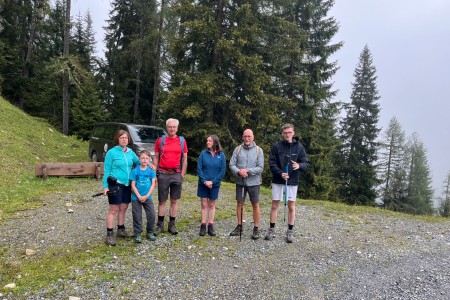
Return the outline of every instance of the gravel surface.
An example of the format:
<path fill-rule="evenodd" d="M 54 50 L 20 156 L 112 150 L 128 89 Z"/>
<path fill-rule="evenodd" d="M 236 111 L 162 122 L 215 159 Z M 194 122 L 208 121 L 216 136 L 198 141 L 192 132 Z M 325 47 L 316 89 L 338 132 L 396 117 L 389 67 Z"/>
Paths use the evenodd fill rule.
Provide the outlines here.
<path fill-rule="evenodd" d="M 142 244 L 135 244 L 132 239 L 118 241 L 118 247 L 109 247 L 104 244 L 105 230 L 104 221 L 107 210 L 107 201 L 105 197 L 91 198 L 99 190 L 100 182 L 83 182 L 79 190 L 48 195 L 41 199 L 45 205 L 37 209 L 19 212 L 15 218 L 5 221 L 0 232 L 0 249 L 10 249 L 0 253 L 0 258 L 8 260 L 9 264 L 22 263 L 28 259 L 37 259 L 50 251 L 68 247 L 89 253 L 91 248 L 102 249 L 106 253 L 103 257 L 93 256 L 93 267 L 76 269 L 70 275 L 36 291 L 23 292 L 18 296 L 3 292 L 0 299 L 67 299 L 71 296 L 87 299 L 334 299 L 450 299 L 450 222 L 430 223 L 410 218 L 386 214 L 382 211 L 363 215 L 329 211 L 319 206 L 298 205 L 295 243 L 287 244 L 284 239 L 283 208 L 279 211 L 276 237 L 273 241 L 251 240 L 252 223 L 247 219 L 242 238 L 228 236 L 236 224 L 235 218 L 216 219 L 217 237 L 198 237 L 199 223 L 192 221 L 175 237 L 165 233 L 154 242 L 145 239 Z M 222 191 L 218 204 L 218 210 L 234 211 L 235 207 L 232 192 Z M 187 218 L 188 213 L 200 215 L 199 201 L 188 203 L 181 200 L 179 219 Z M 262 197 L 262 229 L 267 229 L 270 204 L 269 197 Z M 195 193 L 196 184 L 185 182 L 184 193 Z M 126 226 L 131 229 L 131 209 L 128 209 Z M 37 250 L 33 256 L 24 255 L 26 249 Z M 251 206 L 246 203 L 246 217 L 251 215 Z M 9 283 L 0 280 L 1 287 Z"/>

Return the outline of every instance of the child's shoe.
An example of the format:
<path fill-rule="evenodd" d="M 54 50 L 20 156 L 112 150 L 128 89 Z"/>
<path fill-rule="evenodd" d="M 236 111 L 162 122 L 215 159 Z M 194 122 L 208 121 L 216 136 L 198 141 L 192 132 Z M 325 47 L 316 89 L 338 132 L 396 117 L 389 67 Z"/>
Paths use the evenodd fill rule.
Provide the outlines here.
<path fill-rule="evenodd" d="M 147 238 L 152 241 L 155 241 L 157 239 L 156 235 L 152 232 L 151 232 L 147 234 Z"/>
<path fill-rule="evenodd" d="M 135 237 L 135 243 L 142 243 L 142 239 L 141 235 L 139 235 Z"/>

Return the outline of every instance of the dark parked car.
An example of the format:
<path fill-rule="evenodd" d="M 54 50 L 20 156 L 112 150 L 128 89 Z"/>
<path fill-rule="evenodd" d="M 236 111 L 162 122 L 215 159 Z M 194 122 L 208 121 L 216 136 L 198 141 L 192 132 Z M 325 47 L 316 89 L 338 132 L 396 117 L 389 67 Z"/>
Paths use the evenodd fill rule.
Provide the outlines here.
<path fill-rule="evenodd" d="M 109 122 L 96 123 L 89 140 L 89 150 L 88 155 L 92 162 L 100 161 L 104 161 L 107 151 L 114 146 L 114 137 L 117 131 L 121 129 L 128 131 L 130 133 L 131 139 L 129 142 L 129 147 L 137 154 L 144 149 L 150 150 L 152 157 L 154 154 L 154 145 L 157 138 L 167 133 L 163 128 L 154 126 L 125 123 Z"/>

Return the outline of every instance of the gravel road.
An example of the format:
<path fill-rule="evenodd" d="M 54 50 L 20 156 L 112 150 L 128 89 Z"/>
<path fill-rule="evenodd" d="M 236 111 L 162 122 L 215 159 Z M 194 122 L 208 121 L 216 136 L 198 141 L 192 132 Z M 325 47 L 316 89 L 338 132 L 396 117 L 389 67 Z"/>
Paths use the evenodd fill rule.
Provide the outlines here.
<path fill-rule="evenodd" d="M 76 269 L 71 274 L 37 291 L 26 291 L 15 296 L 3 288 L 0 299 L 67 299 L 71 296 L 88 299 L 357 299 L 450 299 L 450 222 L 431 223 L 403 216 L 398 216 L 379 211 L 373 213 L 359 214 L 330 210 L 317 205 L 300 205 L 297 210 L 297 220 L 294 244 L 287 244 L 284 239 L 283 209 L 279 213 L 274 241 L 250 240 L 252 223 L 247 219 L 242 238 L 228 236 L 236 224 L 235 218 L 217 218 L 216 225 L 217 237 L 198 237 L 198 222 L 190 221 L 176 237 L 164 233 L 154 242 L 145 239 L 142 244 L 136 244 L 131 240 L 119 240 L 117 247 L 107 247 L 104 242 L 107 202 L 104 197 L 94 198 L 90 196 L 98 191 L 100 183 L 86 180 L 76 191 L 50 194 L 41 199 L 45 205 L 37 209 L 18 212 L 15 218 L 3 222 L 0 234 L 0 249 L 10 249 L 0 252 L 0 258 L 7 260 L 9 264 L 26 263 L 26 259 L 36 259 L 54 249 L 72 247 L 90 253 L 91 248 L 102 248 L 106 254 L 100 258 L 93 256 L 93 267 Z M 232 211 L 236 208 L 232 193 L 222 190 L 218 205 L 218 214 L 222 210 Z M 188 203 L 180 201 L 180 220 L 189 214 L 200 214 L 198 201 Z M 270 199 L 265 195 L 262 200 L 262 229 L 267 229 Z M 184 193 L 195 193 L 196 183 L 185 182 Z M 25 249 L 33 249 L 37 252 L 29 257 L 24 255 Z M 131 210 L 129 208 L 126 225 L 131 229 Z M 250 216 L 251 208 L 246 204 L 246 216 Z M 1 288 L 9 283 L 0 280 Z"/>

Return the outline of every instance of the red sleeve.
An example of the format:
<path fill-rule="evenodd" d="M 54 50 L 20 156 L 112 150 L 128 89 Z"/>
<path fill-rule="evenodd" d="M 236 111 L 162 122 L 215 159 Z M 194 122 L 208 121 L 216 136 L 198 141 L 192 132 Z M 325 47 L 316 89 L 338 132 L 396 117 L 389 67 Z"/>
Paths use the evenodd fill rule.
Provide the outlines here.
<path fill-rule="evenodd" d="M 154 150 L 155 153 L 159 153 L 160 151 L 159 152 L 161 140 L 163 138 L 159 137 L 156 141 L 155 143 Z"/>
<path fill-rule="evenodd" d="M 187 142 L 186 144 L 186 139 L 184 139 L 184 153 L 188 153 Z"/>

